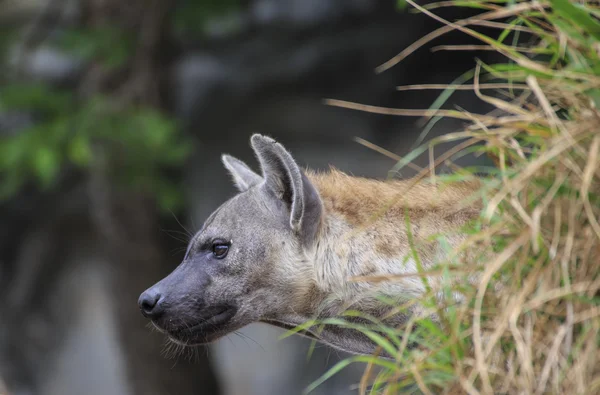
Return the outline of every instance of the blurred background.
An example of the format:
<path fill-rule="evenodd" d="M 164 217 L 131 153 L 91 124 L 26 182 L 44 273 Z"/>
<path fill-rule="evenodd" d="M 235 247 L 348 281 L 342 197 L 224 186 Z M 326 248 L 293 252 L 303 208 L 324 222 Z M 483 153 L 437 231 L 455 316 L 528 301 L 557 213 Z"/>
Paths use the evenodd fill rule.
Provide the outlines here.
<path fill-rule="evenodd" d="M 279 341 L 282 331 L 257 323 L 212 345 L 172 358 L 165 354 L 164 337 L 149 329 L 137 306 L 138 295 L 177 266 L 185 250 L 188 233 L 198 231 L 206 216 L 235 191 L 218 157 L 225 151 L 257 167 L 249 146 L 249 135 L 257 132 L 278 138 L 304 166 L 321 169 L 332 165 L 355 175 L 384 178 L 396 162 L 352 140 L 357 136 L 403 156 L 421 141 L 460 129 L 459 121 L 443 120 L 424 130 L 423 119 L 370 114 L 326 106 L 324 97 L 397 108 L 428 108 L 440 91 L 396 91 L 401 84 L 450 83 L 474 67 L 475 57 L 489 62 L 488 53 L 431 51 L 433 45 L 470 43 L 463 34 L 452 34 L 434 41 L 393 68 L 378 74 L 374 69 L 441 24 L 406 7 L 398 0 L 0 0 L 0 325 L 0 394 L 103 394 L 215 394 L 232 395 L 297 394 L 346 355 L 319 344 L 309 358 L 310 341 L 295 336 Z M 354 394 L 363 368 L 352 365 L 317 389 L 318 394 Z M 478 112 L 488 110 L 470 92 L 456 92 L 444 106 Z M 442 8 L 435 11 L 451 21 L 468 16 L 464 10 Z M 456 162 L 470 165 L 480 159 L 465 155 Z M 415 160 L 420 166 L 428 163 L 426 157 Z M 413 175 L 406 169 L 400 177 Z"/>

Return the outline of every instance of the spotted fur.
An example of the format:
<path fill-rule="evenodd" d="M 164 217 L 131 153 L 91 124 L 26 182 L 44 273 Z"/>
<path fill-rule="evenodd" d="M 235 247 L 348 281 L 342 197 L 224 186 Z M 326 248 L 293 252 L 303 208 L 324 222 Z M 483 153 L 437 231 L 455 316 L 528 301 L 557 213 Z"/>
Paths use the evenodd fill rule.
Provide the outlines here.
<path fill-rule="evenodd" d="M 379 318 L 390 310 L 376 297 L 382 294 L 401 302 L 417 299 L 425 290 L 421 278 L 408 276 L 396 281 L 383 282 L 353 281 L 358 277 L 418 273 L 415 250 L 425 270 L 444 258 L 447 252 L 434 236 L 442 234 L 451 247 L 459 245 L 466 237 L 459 228 L 479 214 L 479 203 L 466 203 L 465 198 L 475 193 L 481 185 L 477 181 L 448 185 L 433 184 L 427 181 L 380 181 L 350 176 L 334 169 L 320 173 L 300 169 L 290 154 L 282 145 L 267 137 L 254 135 L 250 141 L 261 165 L 262 175 L 255 173 L 244 163 L 225 154 L 222 159 L 240 192 L 214 212 L 191 242 L 186 259 L 175 271 L 143 294 L 139 302 L 159 294 L 160 315 L 146 312 L 157 326 L 182 343 L 203 343 L 212 341 L 247 324 L 260 321 L 286 328 L 292 328 L 314 318 L 335 317 L 350 307 Z M 365 336 L 353 330 L 332 326 L 308 330 L 302 333 L 348 352 L 371 353 L 375 347 Z M 214 259 L 209 246 L 217 239 L 231 241 L 227 258 Z M 399 324 L 420 311 L 417 303 L 410 311 L 387 318 L 390 323 Z M 214 313 L 229 309 L 225 319 L 214 318 Z M 437 279 L 433 276 L 428 280 L 435 285 Z M 203 322 L 214 323 L 209 329 Z"/>

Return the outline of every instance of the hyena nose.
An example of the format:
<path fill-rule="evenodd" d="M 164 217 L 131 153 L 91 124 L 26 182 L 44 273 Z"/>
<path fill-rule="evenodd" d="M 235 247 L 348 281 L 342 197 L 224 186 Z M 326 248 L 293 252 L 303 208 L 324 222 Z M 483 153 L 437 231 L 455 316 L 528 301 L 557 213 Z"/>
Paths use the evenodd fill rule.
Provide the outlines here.
<path fill-rule="evenodd" d="M 164 310 L 162 304 L 162 297 L 160 293 L 154 290 L 150 289 L 142 293 L 138 301 L 138 304 L 143 315 L 148 318 L 153 319 L 158 318 L 162 314 Z"/>

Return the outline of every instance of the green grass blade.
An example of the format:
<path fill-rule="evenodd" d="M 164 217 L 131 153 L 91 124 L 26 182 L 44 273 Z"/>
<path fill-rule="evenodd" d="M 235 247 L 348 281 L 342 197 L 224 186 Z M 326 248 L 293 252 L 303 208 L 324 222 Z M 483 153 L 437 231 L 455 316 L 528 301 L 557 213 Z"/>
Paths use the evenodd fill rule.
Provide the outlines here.
<path fill-rule="evenodd" d="M 570 0 L 550 0 L 554 11 L 563 18 L 570 21 L 584 30 L 598 41 L 600 41 L 600 24 L 593 18 L 590 15 L 586 10 L 579 6 L 574 5 Z"/>
<path fill-rule="evenodd" d="M 371 363 L 374 365 L 379 366 L 390 371 L 397 370 L 397 365 L 395 363 L 373 357 L 374 356 L 363 355 L 359 355 L 343 360 L 339 362 L 335 365 L 328 371 L 318 379 L 309 385 L 303 394 L 308 394 L 313 391 L 319 386 L 346 367 L 353 363 Z"/>

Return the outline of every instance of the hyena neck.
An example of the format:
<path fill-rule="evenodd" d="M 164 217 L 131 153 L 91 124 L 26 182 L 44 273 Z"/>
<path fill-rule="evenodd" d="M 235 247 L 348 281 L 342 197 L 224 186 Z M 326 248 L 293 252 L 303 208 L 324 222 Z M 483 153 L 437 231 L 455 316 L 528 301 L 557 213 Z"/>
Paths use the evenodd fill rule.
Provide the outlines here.
<path fill-rule="evenodd" d="M 291 296 L 277 314 L 264 321 L 285 328 L 290 329 L 314 319 L 319 320 L 341 316 L 347 309 L 356 310 L 380 320 L 384 318 L 388 325 L 398 326 L 406 322 L 410 315 L 422 313 L 421 308 L 415 303 L 408 312 L 387 317 L 390 307 L 377 297 L 384 295 L 396 306 L 420 296 L 426 291 L 423 281 L 419 278 L 405 219 L 409 218 L 414 246 L 425 269 L 443 258 L 444 253 L 439 247 L 427 242 L 430 237 L 441 232 L 448 235 L 447 241 L 452 247 L 461 243 L 465 237 L 453 231 L 478 213 L 477 207 L 457 206 L 458 202 L 477 188 L 477 182 L 439 191 L 435 186 L 419 184 L 409 189 L 410 182 L 383 182 L 351 177 L 336 171 L 321 175 L 307 174 L 318 190 L 323 204 L 322 222 L 315 243 L 304 251 L 304 257 L 287 266 L 287 292 L 280 292 Z M 340 349 L 355 353 L 372 353 L 376 346 L 360 332 L 333 325 L 317 326 L 303 334 Z M 412 274 L 396 281 L 373 282 L 359 281 L 358 277 L 397 275 Z M 344 317 L 348 321 L 361 323 L 361 319 Z M 294 266 L 294 274 L 288 271 Z M 432 277 L 430 284 L 436 283 Z"/>
<path fill-rule="evenodd" d="M 290 325 L 299 325 L 313 319 L 324 319 L 338 317 L 349 309 L 361 311 L 371 316 L 379 318 L 385 315 L 388 308 L 376 299 L 382 292 L 391 296 L 394 291 L 364 282 L 354 282 L 352 277 L 380 274 L 389 269 L 390 274 L 392 265 L 388 268 L 375 266 L 376 262 L 381 259 L 373 254 L 360 242 L 351 238 L 354 227 L 342 216 L 331 210 L 325 211 L 317 240 L 312 247 L 302 252 L 302 258 L 285 264 L 285 270 L 277 277 L 288 279 L 277 293 L 286 303 L 278 303 L 281 308 L 268 319 Z"/>
<path fill-rule="evenodd" d="M 386 182 L 349 176 L 334 170 L 327 173 L 307 175 L 318 191 L 323 205 L 323 216 L 317 241 L 309 254 L 313 266 L 315 287 L 330 299 L 359 306 L 363 310 L 378 310 L 380 303 L 374 302 L 374 294 L 382 294 L 397 300 L 408 300 L 421 296 L 425 291 L 424 283 L 418 274 L 415 251 L 425 271 L 446 258 L 448 249 L 460 245 L 467 237 L 459 228 L 480 214 L 481 202 L 471 197 L 481 186 L 479 179 L 450 185 L 416 182 L 412 180 Z M 364 278 L 391 275 L 410 275 L 394 281 L 368 282 Z M 444 246 L 435 241 L 441 234 L 444 238 Z M 438 279 L 432 277 L 433 284 Z"/>
<path fill-rule="evenodd" d="M 317 248 L 309 253 L 312 258 L 298 262 L 297 270 L 302 270 L 306 281 L 297 281 L 286 285 L 280 294 L 287 298 L 286 303 L 278 303 L 280 307 L 276 313 L 261 321 L 290 331 L 301 326 L 307 328 L 296 333 L 314 339 L 340 350 L 356 354 L 373 354 L 376 350 L 376 346 L 369 338 L 359 331 L 334 324 L 326 324 L 327 320 L 333 318 L 340 318 L 351 324 L 373 324 L 367 320 L 356 317 L 343 315 L 348 310 L 358 310 L 369 316 L 379 319 L 387 314 L 390 308 L 381 304 L 363 288 L 350 286 L 350 281 L 343 281 L 340 273 L 334 274 L 339 277 L 339 282 L 327 281 L 332 279 L 324 276 L 328 270 L 335 271 L 340 271 L 344 264 L 338 258 L 331 262 L 327 262 L 322 259 L 322 252 Z M 396 327 L 407 321 L 407 317 L 403 315 L 396 315 L 384 321 L 389 325 Z M 330 269 L 316 270 L 320 267 Z"/>

